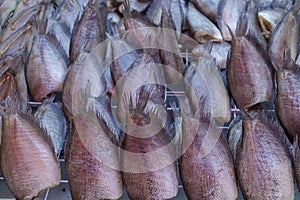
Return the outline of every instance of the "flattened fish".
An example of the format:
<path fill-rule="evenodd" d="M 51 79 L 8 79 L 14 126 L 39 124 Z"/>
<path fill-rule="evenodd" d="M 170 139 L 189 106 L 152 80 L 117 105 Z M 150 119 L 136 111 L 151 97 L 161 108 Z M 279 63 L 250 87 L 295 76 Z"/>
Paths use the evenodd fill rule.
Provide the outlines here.
<path fill-rule="evenodd" d="M 129 197 L 134 200 L 144 199 L 147 200 L 155 199 L 159 200 L 168 199 L 175 197 L 178 191 L 178 180 L 176 167 L 175 163 L 176 159 L 174 146 L 169 144 L 169 134 L 166 127 L 171 125 L 167 119 L 162 117 L 164 113 L 166 113 L 165 107 L 158 103 L 152 103 L 151 94 L 153 94 L 156 86 L 152 84 L 148 87 L 146 86 L 142 86 L 132 93 L 129 102 L 129 110 L 125 124 L 125 135 L 123 145 L 122 157 L 123 165 L 123 178 Z"/>
<path fill-rule="evenodd" d="M 96 103 L 96 101 L 93 97 L 89 98 L 81 96 L 79 100 L 82 103 L 84 98 L 89 103 L 83 104 L 84 108 L 86 105 L 86 110 L 77 110 L 85 112 L 75 113 L 72 122 L 72 134 L 68 141 L 66 152 L 66 170 L 69 182 L 72 198 L 72 199 L 77 200 L 116 199 L 121 198 L 123 191 L 123 184 L 120 169 L 118 150 L 118 145 L 112 142 L 111 137 L 116 137 L 116 131 L 121 131 L 115 126 L 111 113 L 107 113 L 106 109 L 110 106 L 110 101 L 106 104 Z M 98 106 L 94 104 L 100 104 Z M 100 111 L 99 108 L 103 108 Z"/>
<path fill-rule="evenodd" d="M 294 5 L 290 11 L 286 13 L 286 14 L 279 23 L 278 23 L 271 36 L 269 42 L 268 52 L 272 63 L 275 69 L 282 69 L 284 66 L 284 56 L 285 50 L 289 48 L 291 52 L 290 51 L 291 59 L 296 60 L 297 53 L 298 49 L 297 49 L 299 30 L 299 26 L 296 20 L 296 14 L 300 8 L 300 1 L 296 1 L 295 5 Z"/>
<path fill-rule="evenodd" d="M 273 91 L 273 81 L 272 68 L 266 54 L 263 50 L 263 48 L 254 36 L 248 35 L 252 33 L 245 33 L 240 34 L 233 38 L 232 43 L 231 52 L 227 67 L 227 78 L 229 86 L 230 92 L 236 104 L 245 108 L 248 108 L 258 103 L 267 101 L 271 100 L 272 95 Z M 246 21 L 240 21 L 240 31 L 248 26 L 243 23 L 249 23 Z M 243 20 L 247 20 L 247 18 L 243 18 Z"/>
<path fill-rule="evenodd" d="M 243 122 L 243 130 L 241 143 L 237 150 L 237 173 L 242 192 L 245 199 L 294 199 L 294 186 L 293 173 L 291 159 L 283 130 L 278 123 L 278 122 L 270 120 L 263 111 L 253 111 L 255 112 L 250 112 L 248 117 L 244 117 Z"/>
<path fill-rule="evenodd" d="M 102 78 L 101 69 L 101 63 L 99 64 L 95 57 L 90 54 L 86 52 L 81 52 L 71 66 L 71 67 L 66 76 L 66 79 L 64 83 L 63 92 L 63 103 L 64 111 L 68 120 L 70 120 L 74 109 L 74 97 L 75 97 L 90 84 L 91 91 L 89 91 L 93 97 L 97 97 L 106 91 L 106 87 L 105 82 Z"/>
<path fill-rule="evenodd" d="M 237 185 L 232 157 L 230 150 L 226 141 L 221 135 L 221 130 L 217 128 L 214 121 L 209 121 L 209 118 L 202 118 L 192 110 L 192 112 L 187 109 L 182 108 L 186 105 L 181 105 L 182 119 L 182 130 L 183 134 L 182 139 L 183 143 L 182 144 L 183 153 L 179 160 L 179 169 L 182 182 L 185 193 L 190 200 L 207 199 L 236 199 L 238 195 Z"/>
<path fill-rule="evenodd" d="M 242 136 L 242 120 L 240 119 L 238 120 L 236 120 L 231 123 L 228 133 L 228 139 L 229 147 L 232 153 L 234 161 L 235 164 L 236 162 L 237 150 L 238 144 L 241 140 Z"/>
<path fill-rule="evenodd" d="M 10 189 L 16 198 L 19 199 L 30 200 L 37 196 L 47 189 L 59 185 L 61 178 L 59 163 L 54 153 L 54 149 L 50 139 L 47 137 L 47 133 L 43 131 L 30 113 L 25 113 L 21 111 L 17 110 L 17 105 L 9 101 L 6 106 L 7 113 L 3 118 L 3 129 L 1 151 L 1 166 L 3 175 Z"/>
<path fill-rule="evenodd" d="M 191 102 L 191 106 L 193 110 L 198 110 L 201 116 L 211 116 L 212 118 L 221 122 L 228 122 L 230 119 L 230 115 L 229 96 L 227 91 L 222 80 L 220 72 L 219 72 L 215 63 L 207 52 L 198 58 L 198 62 L 196 66 L 189 66 L 185 73 L 185 79 L 184 83 L 186 92 Z"/>
<path fill-rule="evenodd" d="M 199 60 L 198 59 L 201 54 L 202 56 L 204 51 L 208 51 L 213 59 L 214 59 L 220 69 L 226 69 L 228 55 L 230 51 L 231 47 L 231 44 L 227 42 L 223 42 L 219 43 L 215 43 L 209 44 L 207 43 L 198 45 L 193 49 L 192 53 L 195 60 Z"/>
<path fill-rule="evenodd" d="M 91 49 L 100 43 L 105 39 L 106 26 L 107 12 L 107 8 L 105 4 L 97 5 L 94 1 L 90 1 L 84 9 L 82 16 L 78 23 L 76 23 L 71 37 L 70 56 L 70 61 L 73 62 L 81 50 L 84 50 L 89 53 Z"/>
<path fill-rule="evenodd" d="M 218 26 L 222 34 L 224 40 L 227 41 L 231 41 L 232 39 L 230 32 L 228 28 L 229 27 L 233 33 L 235 33 L 236 27 L 242 13 L 245 12 L 246 6 L 247 1 L 231 0 L 221 0 L 219 7 L 218 22 Z"/>
<path fill-rule="evenodd" d="M 265 38 L 269 39 L 272 34 L 273 30 L 274 30 L 278 23 L 282 18 L 285 14 L 286 12 L 285 10 L 281 8 L 276 8 L 278 9 L 268 9 L 262 10 L 258 12 L 258 18 L 260 23 L 261 29 L 262 27 L 263 34 L 265 37 Z"/>
<path fill-rule="evenodd" d="M 192 2 L 197 9 L 208 18 L 212 21 L 216 23 L 217 22 L 218 14 L 218 10 L 220 2 L 220 0 L 192 0 L 189 2 Z"/>
<path fill-rule="evenodd" d="M 175 27 L 171 18 L 170 11 L 163 8 L 162 17 L 162 21 L 161 26 L 163 29 L 161 33 L 161 41 L 164 41 L 160 48 L 160 56 L 162 63 L 164 65 L 164 70 L 166 81 L 169 84 L 178 84 L 182 79 L 183 68 L 183 64 L 176 36 Z"/>
<path fill-rule="evenodd" d="M 290 141 L 294 141 L 295 136 L 297 135 L 299 140 L 300 132 L 300 125 L 299 121 L 300 105 L 298 98 L 300 98 L 300 68 L 296 67 L 289 54 L 290 53 L 286 53 L 287 61 L 285 61 L 285 65 L 282 70 L 277 70 L 276 73 L 277 93 L 275 105 L 276 112 L 282 124 L 285 129 Z"/>
<path fill-rule="evenodd" d="M 67 64 L 66 57 L 62 54 L 60 45 L 54 38 L 39 32 L 35 32 L 34 40 L 32 50 L 30 54 L 28 64 L 26 67 L 26 76 L 29 89 L 30 93 L 36 101 L 41 101 L 45 99 L 49 94 L 62 91 L 65 77 L 67 70 Z"/>
<path fill-rule="evenodd" d="M 218 28 L 207 18 L 197 10 L 191 2 L 189 2 L 188 5 L 187 14 L 186 19 L 193 35 L 196 40 L 201 43 L 204 43 L 208 41 L 220 42 L 224 41 L 221 34 Z"/>

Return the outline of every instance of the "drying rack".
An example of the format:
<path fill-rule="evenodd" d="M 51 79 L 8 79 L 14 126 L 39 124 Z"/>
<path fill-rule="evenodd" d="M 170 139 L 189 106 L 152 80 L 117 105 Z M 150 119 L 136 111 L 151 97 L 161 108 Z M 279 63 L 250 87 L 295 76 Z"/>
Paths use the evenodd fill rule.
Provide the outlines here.
<path fill-rule="evenodd" d="M 72 200 L 70 192 L 67 178 L 65 170 L 64 156 L 62 155 L 58 158 L 61 166 L 61 170 L 62 178 L 59 185 L 46 191 L 36 198 L 36 200 Z M 14 199 L 14 197 L 9 190 L 2 175 L 0 174 L 0 200 Z M 231 118 L 230 122 L 221 127 L 217 127 L 227 131 L 229 128 L 229 126 L 232 121 L 238 118 L 238 115 L 240 115 L 240 111 L 235 105 L 231 105 Z M 176 197 L 172 198 L 172 200 L 188 200 L 185 194 L 180 179 L 179 181 L 179 188 L 178 193 Z M 185 61 L 185 65 L 188 65 L 192 59 L 192 55 L 187 48 L 184 53 L 181 54 Z M 181 96 L 185 96 L 185 92 L 181 89 L 182 90 L 173 91 L 172 89 L 172 94 L 166 90 L 166 97 L 173 96 L 175 95 L 179 97 Z M 130 200 L 127 194 L 125 188 L 122 197 L 118 200 Z M 28 102 L 29 106 L 37 107 L 42 104 L 40 102 Z M 298 190 L 296 193 L 296 199 L 300 200 L 300 196 Z M 238 200 L 243 200 L 240 190 Z M 168 110 L 171 110 L 171 107 L 167 107 Z"/>

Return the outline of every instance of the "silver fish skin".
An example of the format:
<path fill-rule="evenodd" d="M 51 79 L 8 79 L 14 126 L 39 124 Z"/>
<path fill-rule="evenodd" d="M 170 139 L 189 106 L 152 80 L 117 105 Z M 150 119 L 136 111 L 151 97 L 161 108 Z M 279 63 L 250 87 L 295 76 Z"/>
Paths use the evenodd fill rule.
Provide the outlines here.
<path fill-rule="evenodd" d="M 65 139 L 67 129 L 66 125 L 66 120 L 63 112 L 61 107 L 57 103 L 53 103 L 51 99 L 46 99 L 38 109 L 34 115 L 34 116 L 37 120 L 42 128 L 44 128 L 49 135 L 52 141 L 56 155 L 60 154 L 61 150 L 63 150 L 63 146 Z"/>
<path fill-rule="evenodd" d="M 276 8 L 272 9 L 265 9 L 258 12 L 258 16 L 259 22 L 263 32 L 264 37 L 268 40 L 271 36 L 273 31 L 279 22 L 285 14 L 286 13 L 285 9 L 279 8 Z"/>
<path fill-rule="evenodd" d="M 245 11 L 246 7 L 246 1 L 232 0 L 221 0 L 219 8 L 218 21 L 218 26 L 222 34 L 224 40 L 227 41 L 231 41 L 232 39 L 231 34 L 228 28 L 229 27 L 230 28 L 232 33 L 235 33 L 237 25 L 237 24 L 242 13 Z"/>
<path fill-rule="evenodd" d="M 219 68 L 220 69 L 226 69 L 228 55 L 230 51 L 231 47 L 231 44 L 228 42 L 223 42 L 219 43 L 215 43 L 207 44 L 208 43 L 198 45 L 192 50 L 193 58 L 196 60 L 198 60 L 199 56 L 203 54 L 205 52 L 203 51 L 208 51 L 211 56 L 215 61 Z"/>
<path fill-rule="evenodd" d="M 222 36 L 218 28 L 206 17 L 197 10 L 191 2 L 189 2 L 188 7 L 186 19 L 194 38 L 200 43 L 204 43 L 208 41 L 218 42 L 222 42 L 223 40 Z"/>
<path fill-rule="evenodd" d="M 219 9 L 220 0 L 193 0 L 189 1 L 192 2 L 197 9 L 208 18 L 215 23 L 217 22 L 218 14 L 218 7 Z"/>
<path fill-rule="evenodd" d="M 240 141 L 241 141 L 242 131 L 242 121 L 240 118 L 239 120 L 233 121 L 230 125 L 230 127 L 228 133 L 228 141 L 229 147 L 232 153 L 233 157 L 234 163 L 236 163 L 237 149 L 238 146 Z"/>
<path fill-rule="evenodd" d="M 299 26 L 296 19 L 296 14 L 297 12 L 300 8 L 300 1 L 297 1 L 293 7 L 291 8 L 277 25 L 272 34 L 269 41 L 268 51 L 270 58 L 271 61 L 275 69 L 279 70 L 283 68 L 284 67 L 285 53 L 286 50 L 289 49 L 292 60 L 296 60 L 296 59 L 298 48 L 297 43 L 298 45 L 299 31 Z"/>
<path fill-rule="evenodd" d="M 10 0 L 12 1 L 5 0 L 1 0 L 0 3 L 0 12 L 1 22 L 1 26 L 3 27 L 5 23 L 8 19 L 13 13 L 12 11 L 14 11 L 17 5 L 17 0 Z"/>
<path fill-rule="evenodd" d="M 226 122 L 230 120 L 229 95 L 222 80 L 221 75 L 215 63 L 208 53 L 198 58 L 198 63 L 193 66 L 193 64 L 188 67 L 184 75 L 185 79 L 184 83 L 185 89 L 189 97 L 191 104 L 192 110 L 198 110 L 201 116 L 210 116 L 214 119 L 221 122 Z"/>

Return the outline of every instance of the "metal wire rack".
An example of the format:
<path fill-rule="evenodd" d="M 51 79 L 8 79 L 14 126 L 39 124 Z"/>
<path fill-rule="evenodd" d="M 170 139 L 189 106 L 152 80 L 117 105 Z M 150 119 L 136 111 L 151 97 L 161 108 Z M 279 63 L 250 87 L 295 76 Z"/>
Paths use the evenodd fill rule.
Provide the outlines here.
<path fill-rule="evenodd" d="M 60 181 L 60 185 L 54 188 L 50 189 L 46 191 L 35 199 L 40 200 L 72 200 L 71 196 L 65 170 L 64 156 L 60 154 L 59 160 L 61 167 L 62 180 Z M 14 199 L 14 197 L 9 190 L 7 185 L 0 172 L 0 199 Z M 230 122 L 224 125 L 219 127 L 225 131 L 229 129 L 229 124 L 235 119 L 237 119 L 240 114 L 240 111 L 234 104 L 231 109 L 231 118 Z M 177 196 L 173 200 L 187 200 L 180 179 L 179 181 L 179 190 Z M 181 88 L 181 90 L 172 91 L 172 93 L 166 91 L 166 96 L 169 97 L 176 95 L 177 96 L 185 96 L 185 92 Z M 187 48 L 182 55 L 185 61 L 185 64 L 188 65 L 192 58 L 191 52 L 190 54 Z M 37 107 L 42 104 L 40 102 L 28 102 L 29 106 Z M 120 200 L 130 200 L 124 188 L 124 193 Z M 238 200 L 243 199 L 240 190 Z M 300 199 L 299 193 L 297 191 L 296 195 L 296 199 Z M 168 110 L 172 109 L 167 107 Z"/>

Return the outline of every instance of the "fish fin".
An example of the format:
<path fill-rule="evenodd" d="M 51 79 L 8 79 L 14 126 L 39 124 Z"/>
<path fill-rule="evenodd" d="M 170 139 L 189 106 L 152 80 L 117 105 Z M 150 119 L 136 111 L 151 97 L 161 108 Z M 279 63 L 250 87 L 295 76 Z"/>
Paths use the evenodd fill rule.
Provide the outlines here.
<path fill-rule="evenodd" d="M 209 41 L 204 44 L 204 49 L 210 54 L 212 51 L 213 46 L 213 42 Z"/>
<path fill-rule="evenodd" d="M 98 119 L 100 125 L 104 132 L 109 138 L 113 143 L 119 146 L 121 145 L 120 138 L 121 134 L 121 130 L 118 126 L 113 117 L 112 110 L 111 112 L 110 105 L 110 98 L 105 94 L 101 96 L 96 98 L 95 101 L 95 109 L 96 115 Z"/>
<path fill-rule="evenodd" d="M 252 119 L 253 119 L 253 115 L 252 117 L 251 113 L 249 113 L 247 109 L 237 103 L 236 104 L 238 108 L 239 108 L 241 113 L 243 117 L 243 118 Z"/>
<path fill-rule="evenodd" d="M 28 111 L 18 111 L 18 115 L 23 119 L 29 123 L 34 129 L 38 134 L 39 135 L 40 135 L 53 151 L 53 153 L 55 152 L 54 145 L 50 136 L 50 135 L 46 129 L 42 127 L 41 123 L 34 118 L 34 116 Z"/>
<path fill-rule="evenodd" d="M 287 47 L 284 51 L 284 56 L 283 65 L 283 69 L 292 69 L 293 67 L 294 65 L 295 67 L 295 62 L 292 58 L 291 54 L 291 50 L 290 47 Z"/>
<path fill-rule="evenodd" d="M 293 151 L 293 157 L 295 163 L 297 159 L 297 158 L 299 155 L 298 156 L 299 152 L 299 148 L 298 135 L 295 135 L 295 137 L 293 143 L 293 148 L 292 153 Z M 295 166 L 296 168 L 296 165 Z"/>
<path fill-rule="evenodd" d="M 131 18 L 132 16 L 130 4 L 130 1 L 128 0 L 124 0 L 123 7 L 124 7 L 123 14 L 124 18 L 127 19 Z"/>
<path fill-rule="evenodd" d="M 67 66 L 70 64 L 69 61 L 68 53 L 66 52 L 65 51 L 61 43 L 57 38 L 56 36 L 51 33 L 49 33 L 45 35 L 49 43 L 50 42 L 56 49 L 59 54 L 59 56 L 63 58 Z"/>
<path fill-rule="evenodd" d="M 16 94 L 11 94 L 10 96 L 5 99 L 5 106 L 6 114 L 10 115 L 11 114 L 17 114 L 19 112 L 20 108 L 20 100 L 17 94 L 15 93 Z"/>

